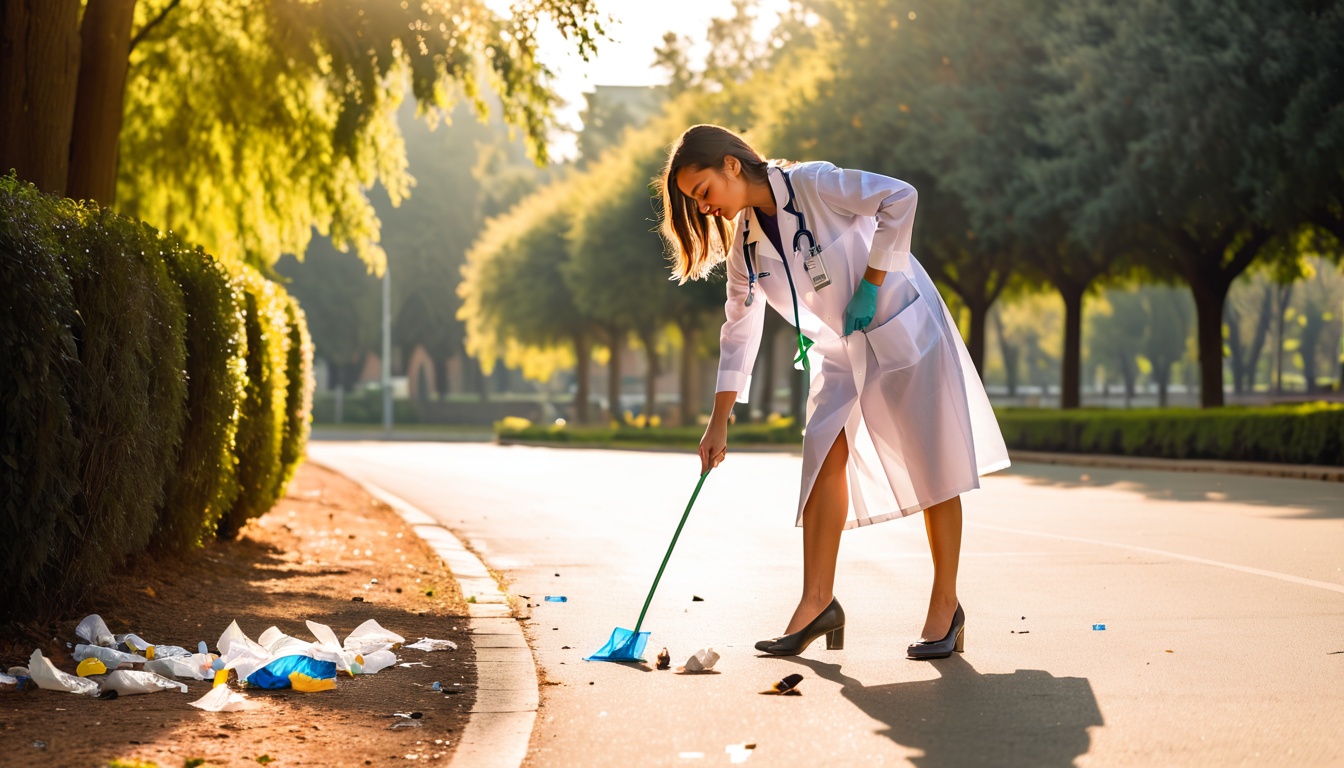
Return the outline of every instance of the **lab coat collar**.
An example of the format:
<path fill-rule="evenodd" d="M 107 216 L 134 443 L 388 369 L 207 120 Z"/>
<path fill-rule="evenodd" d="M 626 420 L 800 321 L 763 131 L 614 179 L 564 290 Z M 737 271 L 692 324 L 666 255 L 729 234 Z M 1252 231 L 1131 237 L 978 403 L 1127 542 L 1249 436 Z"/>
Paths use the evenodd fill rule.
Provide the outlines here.
<path fill-rule="evenodd" d="M 784 180 L 784 171 L 776 166 L 768 167 L 767 175 L 776 204 L 776 218 L 779 228 L 781 243 L 787 250 L 792 242 L 798 226 L 797 217 L 784 211 L 784 206 L 788 199 L 788 189 Z M 765 233 L 755 212 L 755 208 L 749 208 L 744 211 L 744 215 L 750 217 L 750 226 L 748 236 L 745 242 L 757 243 L 756 251 L 759 255 L 781 261 L 782 257 Z M 795 206 L 800 205 L 795 199 Z"/>

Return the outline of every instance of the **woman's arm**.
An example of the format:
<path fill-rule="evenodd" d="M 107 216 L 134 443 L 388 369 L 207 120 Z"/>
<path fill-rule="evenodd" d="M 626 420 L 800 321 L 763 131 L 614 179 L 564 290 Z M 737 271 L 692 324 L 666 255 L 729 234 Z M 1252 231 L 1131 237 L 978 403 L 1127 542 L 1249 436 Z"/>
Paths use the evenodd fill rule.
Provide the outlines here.
<path fill-rule="evenodd" d="M 837 212 L 853 216 L 868 216 L 876 218 L 877 228 L 873 238 L 867 263 L 870 271 L 864 277 L 879 286 L 882 277 L 872 272 L 902 271 L 908 266 L 917 198 L 916 189 L 906 182 L 879 174 L 840 168 L 825 163 L 817 171 L 816 190 L 824 203 Z"/>
<path fill-rule="evenodd" d="M 699 447 L 702 474 L 711 468 L 716 467 L 722 462 L 726 454 L 728 421 L 738 394 L 736 391 L 720 391 L 715 394 L 714 406 L 705 432 Z"/>

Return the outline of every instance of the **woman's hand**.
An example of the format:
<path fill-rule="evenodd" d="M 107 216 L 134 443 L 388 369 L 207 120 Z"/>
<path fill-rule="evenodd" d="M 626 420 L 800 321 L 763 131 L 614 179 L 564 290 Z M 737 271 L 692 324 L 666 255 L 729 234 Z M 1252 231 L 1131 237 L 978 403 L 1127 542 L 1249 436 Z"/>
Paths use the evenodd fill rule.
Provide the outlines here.
<path fill-rule="evenodd" d="M 705 432 L 700 443 L 698 452 L 701 459 L 701 475 L 720 464 L 726 457 L 728 417 L 731 413 L 738 393 L 734 391 L 720 391 L 715 394 L 714 406 Z"/>
<path fill-rule="evenodd" d="M 700 443 L 698 452 L 701 460 L 701 475 L 713 468 L 717 467 L 726 457 L 727 441 L 727 425 L 725 419 L 721 424 L 719 419 L 711 418 Z"/>

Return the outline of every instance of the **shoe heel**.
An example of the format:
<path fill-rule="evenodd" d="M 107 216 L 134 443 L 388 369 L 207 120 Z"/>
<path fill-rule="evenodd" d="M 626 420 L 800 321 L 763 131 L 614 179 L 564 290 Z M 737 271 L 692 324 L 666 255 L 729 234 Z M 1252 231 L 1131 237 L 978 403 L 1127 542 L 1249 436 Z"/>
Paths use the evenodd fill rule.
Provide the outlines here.
<path fill-rule="evenodd" d="M 843 626 L 827 633 L 826 638 L 826 646 L 827 650 L 843 650 L 844 644 L 844 629 Z"/>
<path fill-rule="evenodd" d="M 958 634 L 955 642 L 954 651 L 958 653 L 964 653 L 964 637 L 965 631 L 964 625 Z"/>

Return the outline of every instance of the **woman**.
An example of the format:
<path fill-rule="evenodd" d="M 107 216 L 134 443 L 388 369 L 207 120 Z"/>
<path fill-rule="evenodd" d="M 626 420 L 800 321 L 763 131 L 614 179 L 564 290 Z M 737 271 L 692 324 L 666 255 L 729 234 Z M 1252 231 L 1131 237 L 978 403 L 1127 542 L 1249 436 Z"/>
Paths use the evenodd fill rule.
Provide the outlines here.
<path fill-rule="evenodd" d="M 934 565 L 932 594 L 920 641 L 909 646 L 910 659 L 944 658 L 963 647 L 965 616 L 956 593 L 962 521 L 960 494 L 979 487 L 979 476 L 1008 466 L 1007 452 L 984 391 L 952 319 L 927 273 L 909 252 L 916 199 L 914 188 L 896 179 L 818 162 L 795 164 L 768 162 L 736 134 L 715 125 L 694 125 L 673 146 L 662 178 L 663 232 L 672 250 L 674 275 L 682 281 L 704 277 L 721 260 L 727 263 L 727 299 L 714 408 L 699 448 L 703 473 L 726 457 L 728 417 L 735 401 L 745 402 L 767 302 L 798 327 L 800 352 L 811 378 L 798 518 L 804 538 L 804 593 L 782 636 L 755 644 L 758 650 L 777 655 L 796 655 L 823 634 L 830 649 L 843 648 L 844 612 L 832 593 L 841 530 L 923 512 Z"/>

